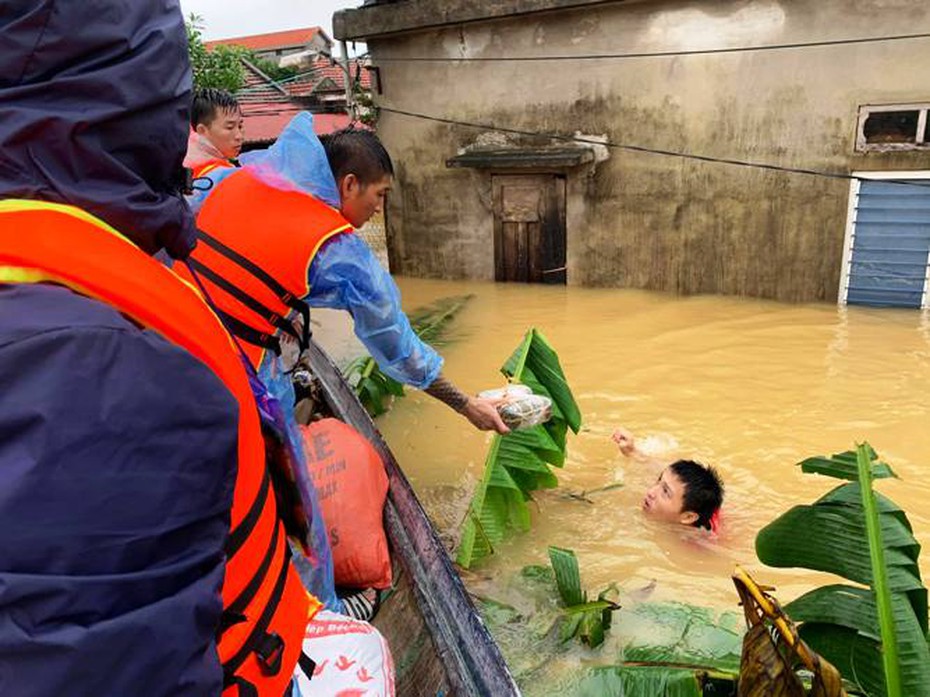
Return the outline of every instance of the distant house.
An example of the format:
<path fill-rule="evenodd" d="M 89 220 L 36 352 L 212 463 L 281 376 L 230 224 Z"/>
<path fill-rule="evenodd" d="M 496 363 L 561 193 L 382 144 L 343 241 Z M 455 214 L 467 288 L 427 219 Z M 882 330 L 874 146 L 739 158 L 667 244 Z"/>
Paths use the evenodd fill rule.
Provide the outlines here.
<path fill-rule="evenodd" d="M 218 45 L 236 45 L 251 49 L 260 57 L 278 64 L 289 63 L 300 71 L 292 78 L 276 81 L 263 72 L 260 67 L 245 60 L 246 84 L 236 95 L 241 105 L 245 123 L 245 149 L 266 146 L 275 140 L 285 125 L 301 110 L 313 111 L 315 129 L 320 135 L 347 127 L 353 121 L 346 105 L 346 72 L 344 66 L 332 58 L 333 42 L 319 26 L 301 29 L 225 39 L 207 42 L 206 47 L 212 48 Z M 349 64 L 351 79 L 363 91 L 370 90 L 370 77 L 362 61 L 352 59 Z"/>
<path fill-rule="evenodd" d="M 910 306 L 928 305 L 930 185 L 930 39 L 891 38 L 930 32 L 930 4 L 925 0 L 783 2 L 779 0 L 503 0 L 488 3 L 444 0 L 367 1 L 364 6 L 335 13 L 336 39 L 366 42 L 377 79 L 378 131 L 397 163 L 397 180 L 387 208 L 392 270 L 415 276 L 532 281 L 655 289 L 686 293 L 727 293 L 797 301 L 834 300 Z M 793 173 L 790 169 L 819 171 L 840 177 Z"/>
<path fill-rule="evenodd" d="M 234 45 L 246 47 L 254 51 L 260 57 L 280 64 L 281 59 L 286 56 L 306 55 L 311 59 L 320 55 L 332 53 L 332 40 L 319 26 L 298 29 L 222 39 L 210 41 L 205 44 L 208 49 L 221 45 Z"/>

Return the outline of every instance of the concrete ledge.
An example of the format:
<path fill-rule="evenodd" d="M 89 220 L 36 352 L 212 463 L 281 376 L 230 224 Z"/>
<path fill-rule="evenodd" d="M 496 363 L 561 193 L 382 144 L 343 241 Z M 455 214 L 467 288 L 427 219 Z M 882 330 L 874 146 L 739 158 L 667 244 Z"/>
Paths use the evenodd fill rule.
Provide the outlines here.
<path fill-rule="evenodd" d="M 623 2 L 625 0 L 442 0 L 403 0 L 338 11 L 333 16 L 334 37 L 338 40 L 366 40 L 398 33 L 540 12 L 611 3 Z"/>
<path fill-rule="evenodd" d="M 476 168 L 480 169 L 507 168 L 519 169 L 528 168 L 569 168 L 595 161 L 594 150 L 589 147 L 565 147 L 559 148 L 545 147 L 543 148 L 502 148 L 490 150 L 482 149 L 475 149 L 446 160 L 446 166 L 450 168 Z"/>

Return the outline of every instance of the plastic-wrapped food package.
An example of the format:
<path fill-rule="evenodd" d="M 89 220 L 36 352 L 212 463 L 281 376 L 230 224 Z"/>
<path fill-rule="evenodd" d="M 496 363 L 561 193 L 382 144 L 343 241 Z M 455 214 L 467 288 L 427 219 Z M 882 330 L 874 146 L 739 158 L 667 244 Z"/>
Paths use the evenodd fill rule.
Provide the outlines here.
<path fill-rule="evenodd" d="M 527 429 L 546 422 L 552 417 L 552 406 L 551 399 L 542 395 L 535 395 L 527 385 L 512 384 L 502 388 L 480 392 L 479 397 L 491 399 L 501 399 L 506 400 L 496 407 L 505 424 L 512 430 L 520 430 Z"/>

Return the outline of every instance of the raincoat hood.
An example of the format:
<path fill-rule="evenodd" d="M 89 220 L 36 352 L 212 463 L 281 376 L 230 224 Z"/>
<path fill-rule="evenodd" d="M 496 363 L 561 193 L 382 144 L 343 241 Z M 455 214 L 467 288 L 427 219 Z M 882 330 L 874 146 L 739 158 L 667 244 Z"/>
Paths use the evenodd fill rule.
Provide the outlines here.
<path fill-rule="evenodd" d="M 34 199 L 75 205 L 106 221 L 150 254 L 164 248 L 175 258 L 186 257 L 196 240 L 193 214 L 178 190 L 188 131 L 191 78 L 184 21 L 177 0 L 144 3 L 137 0 L 11 0 L 0 7 L 0 55 L 4 66 L 0 74 L 0 198 Z"/>
<path fill-rule="evenodd" d="M 339 192 L 323 146 L 314 130 L 312 113 L 300 111 L 285 127 L 273 145 L 266 149 L 244 153 L 239 159 L 243 167 L 251 171 L 257 178 L 270 186 L 284 190 L 294 190 L 309 194 L 338 209 L 340 205 Z"/>

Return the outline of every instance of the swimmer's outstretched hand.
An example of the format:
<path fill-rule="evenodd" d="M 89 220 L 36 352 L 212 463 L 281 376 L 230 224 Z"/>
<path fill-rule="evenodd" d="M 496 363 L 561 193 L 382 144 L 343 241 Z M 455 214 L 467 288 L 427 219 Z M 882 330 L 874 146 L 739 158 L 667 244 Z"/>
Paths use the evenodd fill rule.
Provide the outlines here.
<path fill-rule="evenodd" d="M 621 454 L 627 457 L 632 456 L 636 451 L 635 441 L 631 432 L 627 429 L 620 427 L 615 430 L 612 436 L 612 440 L 617 444 Z"/>

